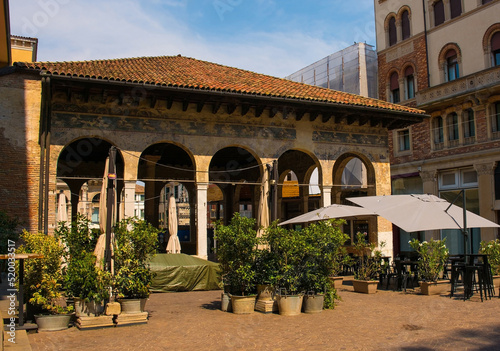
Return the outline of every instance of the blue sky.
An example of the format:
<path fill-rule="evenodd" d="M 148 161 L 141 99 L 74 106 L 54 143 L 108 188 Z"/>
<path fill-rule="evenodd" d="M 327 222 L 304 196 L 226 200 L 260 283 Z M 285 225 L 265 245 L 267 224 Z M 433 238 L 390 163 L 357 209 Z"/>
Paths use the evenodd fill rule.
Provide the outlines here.
<path fill-rule="evenodd" d="M 374 0 L 312 0 L 132 0 L 10 0 L 11 34 L 39 38 L 38 61 L 68 61 L 148 56 L 181 55 L 281 77 L 288 75 L 328 55 L 357 42 L 365 42 L 375 46 Z"/>

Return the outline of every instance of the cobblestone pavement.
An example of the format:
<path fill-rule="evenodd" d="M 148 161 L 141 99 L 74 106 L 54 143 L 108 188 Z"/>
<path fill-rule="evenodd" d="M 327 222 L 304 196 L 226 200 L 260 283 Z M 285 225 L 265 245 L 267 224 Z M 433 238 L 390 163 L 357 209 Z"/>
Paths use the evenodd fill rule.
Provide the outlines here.
<path fill-rule="evenodd" d="M 345 285 L 338 291 L 342 299 L 334 310 L 327 310 L 315 315 L 284 316 L 256 312 L 250 315 L 238 315 L 220 311 L 220 291 L 189 292 L 152 294 L 146 307 L 150 314 L 148 324 L 91 330 L 79 330 L 74 327 L 64 331 L 30 334 L 29 338 L 33 351 L 50 350 L 149 350 L 362 350 L 500 350 L 500 297 L 482 302 L 474 296 L 469 302 L 446 296 L 423 296 L 411 291 L 406 293 L 381 290 L 372 295 L 355 293 L 350 286 Z"/>

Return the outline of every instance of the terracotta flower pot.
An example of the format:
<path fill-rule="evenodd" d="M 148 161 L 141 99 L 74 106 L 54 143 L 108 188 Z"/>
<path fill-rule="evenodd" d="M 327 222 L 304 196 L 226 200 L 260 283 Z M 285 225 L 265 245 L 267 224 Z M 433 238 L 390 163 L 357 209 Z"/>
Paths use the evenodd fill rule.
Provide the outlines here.
<path fill-rule="evenodd" d="M 440 281 L 428 282 L 420 282 L 420 284 L 421 294 L 426 295 L 439 295 L 447 292 L 450 291 L 450 280 L 438 280 Z"/>
<path fill-rule="evenodd" d="M 362 293 L 371 294 L 376 293 L 377 291 L 378 281 L 358 280 L 353 280 L 352 283 L 353 283 L 354 291 Z"/>

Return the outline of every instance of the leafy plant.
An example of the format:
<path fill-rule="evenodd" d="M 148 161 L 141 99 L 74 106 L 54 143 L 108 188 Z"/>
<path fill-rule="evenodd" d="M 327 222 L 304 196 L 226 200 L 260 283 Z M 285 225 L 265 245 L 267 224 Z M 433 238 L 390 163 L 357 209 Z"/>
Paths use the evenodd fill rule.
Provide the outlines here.
<path fill-rule="evenodd" d="M 45 312 L 55 314 L 71 312 L 74 308 L 71 306 L 65 307 L 60 304 L 62 297 L 61 291 L 63 279 L 61 267 L 61 258 L 64 253 L 64 249 L 57 239 L 51 236 L 39 233 L 31 233 L 24 230 L 21 237 L 24 244 L 18 248 L 17 253 L 38 253 L 43 255 L 43 258 L 26 260 L 25 265 L 24 277 L 27 288 L 25 292 L 25 298 L 29 299 L 29 303 Z"/>
<path fill-rule="evenodd" d="M 218 222 L 216 223 L 214 236 L 217 241 L 217 256 L 220 266 L 220 273 L 225 286 L 229 286 L 230 292 L 237 295 L 243 295 L 255 292 L 256 277 L 257 246 L 259 242 L 255 228 L 256 223 L 255 219 L 242 217 L 239 213 L 235 213 L 229 225 L 225 226 Z M 259 261 L 262 264 L 266 261 Z"/>
<path fill-rule="evenodd" d="M 495 239 L 497 240 L 486 242 L 481 240 L 479 254 L 488 254 L 488 263 L 491 265 L 492 275 L 500 275 L 500 239 Z"/>
<path fill-rule="evenodd" d="M 358 232 L 356 236 L 356 242 L 354 246 L 355 255 L 358 257 L 358 262 L 357 269 L 355 272 L 355 279 L 360 280 L 376 280 L 377 276 L 380 271 L 381 267 L 381 251 L 376 249 L 376 243 L 369 243 L 367 239 L 367 233 Z M 382 243 L 381 246 L 385 246 L 385 243 Z"/>
<path fill-rule="evenodd" d="M 151 224 L 136 218 L 127 218 L 119 222 L 116 226 L 114 231 L 115 235 L 114 260 L 116 276 L 115 287 L 115 291 L 118 297 L 135 298 L 144 298 L 148 297 L 150 293 L 149 289 L 155 274 L 151 272 L 148 261 L 156 252 L 157 243 L 159 230 L 151 225 Z"/>
<path fill-rule="evenodd" d="M 60 222 L 55 232 L 55 236 L 60 238 L 65 247 L 65 259 L 67 264 L 64 274 L 64 286 L 68 296 L 79 298 L 87 302 L 92 301 L 99 303 L 110 298 L 110 288 L 112 284 L 112 277 L 110 272 L 105 272 L 96 266 L 96 258 L 94 252 L 98 237 L 98 232 L 90 229 L 90 221 L 84 216 L 78 213 L 76 221 L 70 227 L 64 222 Z"/>
<path fill-rule="evenodd" d="M 333 220 L 321 221 L 309 225 L 300 232 L 300 237 L 305 241 L 305 255 L 304 260 L 305 266 L 304 273 L 302 277 L 302 285 L 307 291 L 312 290 L 318 293 L 324 292 L 329 285 L 330 280 L 329 277 L 335 274 L 334 270 L 340 259 L 339 255 L 343 244 L 348 240 L 348 236 L 341 229 L 345 221 L 332 219 Z"/>
<path fill-rule="evenodd" d="M 13 241 L 17 241 L 19 238 L 19 234 L 16 230 L 17 226 L 20 224 L 17 218 L 12 218 L 4 211 L 0 210 L 0 253 L 7 253 L 8 244 L 9 240 Z"/>
<path fill-rule="evenodd" d="M 303 292 L 303 277 L 305 270 L 306 242 L 302 236 L 300 231 L 290 230 L 280 226 L 275 221 L 268 227 L 264 236 L 264 240 L 267 244 L 271 253 L 270 257 L 275 263 L 275 267 L 276 271 L 269 276 L 272 278 L 271 284 L 281 291 L 283 289 L 290 294 L 297 294 Z"/>
<path fill-rule="evenodd" d="M 440 240 L 435 240 L 431 239 L 429 242 L 425 241 L 421 242 L 416 239 L 412 239 L 409 243 L 412 248 L 419 254 L 418 265 L 418 272 L 421 279 L 428 282 L 437 281 L 439 275 L 447 261 L 449 252 L 445 244 L 446 239 Z"/>

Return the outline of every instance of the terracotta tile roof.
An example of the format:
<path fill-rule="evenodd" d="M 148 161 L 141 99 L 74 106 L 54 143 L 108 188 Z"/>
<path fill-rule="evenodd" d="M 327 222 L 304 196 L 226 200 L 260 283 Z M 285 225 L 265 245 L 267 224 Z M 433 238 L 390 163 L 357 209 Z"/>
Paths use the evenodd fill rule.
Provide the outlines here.
<path fill-rule="evenodd" d="M 34 70 L 42 70 L 53 75 L 67 76 L 156 85 L 161 86 L 178 87 L 211 91 L 231 92 L 235 93 L 291 99 L 369 107 L 409 113 L 425 114 L 424 111 L 375 99 L 296 82 L 213 63 L 180 56 L 147 57 L 86 61 L 64 62 L 27 62 L 14 64 L 18 67 Z"/>

